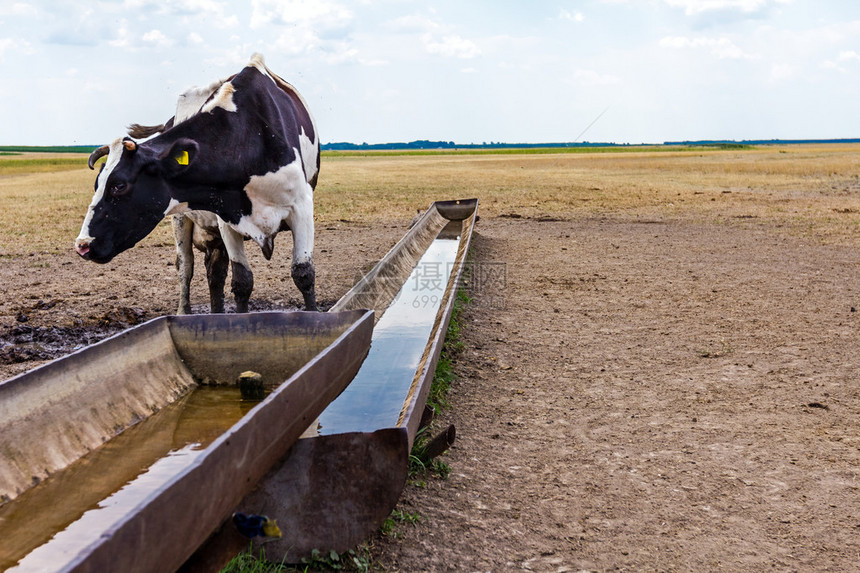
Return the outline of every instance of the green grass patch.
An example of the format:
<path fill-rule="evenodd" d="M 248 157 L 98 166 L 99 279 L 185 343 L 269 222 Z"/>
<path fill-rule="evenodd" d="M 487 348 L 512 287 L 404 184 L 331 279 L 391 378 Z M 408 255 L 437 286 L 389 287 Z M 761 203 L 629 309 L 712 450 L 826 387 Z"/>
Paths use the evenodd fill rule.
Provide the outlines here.
<path fill-rule="evenodd" d="M 362 573 L 370 571 L 370 563 L 367 553 L 366 548 L 359 548 L 358 551 L 351 549 L 341 554 L 333 550 L 327 553 L 324 553 L 314 549 L 310 558 L 302 560 L 303 569 L 293 569 L 297 571 L 356 571 Z"/>
<path fill-rule="evenodd" d="M 294 565 L 270 562 L 265 559 L 262 553 L 254 554 L 251 547 L 235 557 L 222 569 L 220 573 L 307 573 L 313 571 L 345 571 L 365 573 L 371 570 L 367 549 L 363 546 L 357 549 L 351 549 L 341 554 L 334 551 L 324 552 L 313 550 L 311 557 L 303 559 L 300 564 Z"/>
<path fill-rule="evenodd" d="M 461 329 L 461 315 L 465 306 L 471 300 L 464 290 L 458 290 L 452 309 L 452 313 L 446 335 L 428 395 L 427 404 L 434 412 L 435 416 L 449 407 L 448 395 L 452 383 L 456 378 L 453 367 L 453 363 L 465 347 L 460 337 Z M 447 463 L 437 458 L 430 458 L 426 453 L 427 446 L 432 438 L 431 429 L 433 424 L 418 431 L 409 459 L 410 474 L 414 479 L 420 475 L 429 473 L 445 479 L 450 475 L 451 468 Z"/>
<path fill-rule="evenodd" d="M 17 158 L 13 159 L 0 159 L 0 176 L 7 175 L 21 175 L 31 173 L 51 172 L 76 169 L 86 169 L 87 165 L 87 159 L 80 157 L 71 157 L 53 156 L 51 157 Z"/>
<path fill-rule="evenodd" d="M 89 154 L 98 146 L 0 146 L 0 154 L 27 153 L 84 153 Z"/>
<path fill-rule="evenodd" d="M 615 153 L 648 152 L 696 152 L 704 150 L 725 150 L 754 149 L 752 145 L 732 144 L 715 144 L 711 145 L 681 145 L 675 146 L 653 145 L 596 146 L 592 147 L 580 146 L 565 147 L 481 148 L 410 149 L 372 150 L 324 150 L 321 156 L 330 158 L 345 157 L 378 157 L 411 156 L 470 155 L 536 155 L 559 154 L 592 154 Z"/>
<path fill-rule="evenodd" d="M 386 536 L 393 538 L 398 537 L 398 525 L 403 524 L 414 525 L 421 521 L 421 517 L 415 513 L 411 513 L 396 509 L 394 509 L 389 517 L 384 522 L 380 529 L 380 533 Z"/>
<path fill-rule="evenodd" d="M 755 149 L 755 146 L 747 144 L 733 143 L 722 143 L 715 146 L 719 149 L 724 150 L 744 150 Z"/>
<path fill-rule="evenodd" d="M 461 339 L 461 315 L 465 305 L 471 301 L 465 290 L 458 290 L 453 304 L 451 317 L 428 396 L 427 403 L 437 414 L 449 407 L 447 395 L 455 378 L 452 361 L 463 351 L 464 345 Z"/>
<path fill-rule="evenodd" d="M 273 563 L 266 561 L 261 555 L 255 555 L 250 548 L 234 557 L 221 571 L 221 573 L 277 573 L 296 570 L 282 564 Z"/>

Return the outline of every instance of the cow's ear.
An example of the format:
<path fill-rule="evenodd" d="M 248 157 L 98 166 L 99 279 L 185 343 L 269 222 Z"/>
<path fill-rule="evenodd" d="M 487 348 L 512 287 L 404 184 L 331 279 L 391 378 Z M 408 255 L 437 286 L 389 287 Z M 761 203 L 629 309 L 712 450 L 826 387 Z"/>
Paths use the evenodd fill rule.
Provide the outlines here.
<path fill-rule="evenodd" d="M 159 159 L 164 175 L 168 178 L 177 176 L 184 172 L 196 159 L 199 149 L 197 142 L 187 138 L 183 138 L 178 140 L 165 152 L 160 155 Z"/>

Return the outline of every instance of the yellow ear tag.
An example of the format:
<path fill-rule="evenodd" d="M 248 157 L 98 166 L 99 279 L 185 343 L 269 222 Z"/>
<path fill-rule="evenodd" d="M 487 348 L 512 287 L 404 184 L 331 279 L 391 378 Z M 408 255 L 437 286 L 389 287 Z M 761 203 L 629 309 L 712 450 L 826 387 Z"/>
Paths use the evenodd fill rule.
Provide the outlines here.
<path fill-rule="evenodd" d="M 179 155 L 175 157 L 176 160 L 179 165 L 187 166 L 189 163 L 189 155 L 187 151 L 182 151 Z"/>

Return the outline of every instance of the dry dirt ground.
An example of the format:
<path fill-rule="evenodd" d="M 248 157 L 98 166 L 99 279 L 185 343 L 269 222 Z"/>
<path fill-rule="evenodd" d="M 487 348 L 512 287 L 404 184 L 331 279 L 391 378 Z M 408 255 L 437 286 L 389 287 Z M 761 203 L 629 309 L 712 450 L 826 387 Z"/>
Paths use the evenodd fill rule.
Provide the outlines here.
<path fill-rule="evenodd" d="M 849 247 L 828 245 L 750 218 L 718 223 L 682 218 L 577 215 L 550 220 L 509 217 L 481 217 L 473 241 L 472 303 L 463 311 L 463 349 L 454 366 L 459 377 L 450 393 L 451 406 L 440 421 L 456 424 L 458 441 L 443 458 L 452 470 L 448 479 L 419 479 L 407 487 L 397 509 L 420 518 L 370 542 L 374 567 L 390 571 L 846 571 L 860 568 L 860 354 L 858 350 L 860 255 Z M 51 336 L 84 341 L 96 328 L 111 328 L 174 311 L 176 298 L 171 247 L 136 248 L 105 267 L 76 261 L 73 252 L 0 260 L 0 380 L 35 366 L 52 351 Z M 389 225 L 370 227 L 348 222 L 317 230 L 318 297 L 329 305 L 403 234 L 408 221 L 392 220 Z M 269 264 L 255 253 L 255 308 L 283 308 L 300 300 L 288 274 L 289 238 L 284 238 Z M 196 312 L 206 310 L 202 278 L 195 279 Z"/>

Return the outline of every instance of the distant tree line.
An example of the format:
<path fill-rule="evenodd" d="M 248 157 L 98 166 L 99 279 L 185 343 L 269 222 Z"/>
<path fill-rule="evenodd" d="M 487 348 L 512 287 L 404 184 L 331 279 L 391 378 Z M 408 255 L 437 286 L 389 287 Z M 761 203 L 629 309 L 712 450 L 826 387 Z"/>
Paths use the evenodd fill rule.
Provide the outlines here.
<path fill-rule="evenodd" d="M 408 150 L 459 149 L 519 149 L 564 148 L 627 147 L 632 145 L 628 143 L 602 142 L 567 142 L 521 143 L 487 142 L 463 144 L 447 141 L 416 140 L 407 143 L 399 142 L 370 144 L 366 143 L 334 142 L 321 145 L 321 149 L 335 151 L 374 150 Z M 789 139 L 729 140 L 702 140 L 666 141 L 661 145 L 670 146 L 715 146 L 723 148 L 740 147 L 755 145 L 803 144 L 822 143 L 860 143 L 860 139 L 846 138 L 844 139 Z"/>
<path fill-rule="evenodd" d="M 10 154 L 30 152 L 57 153 L 90 153 L 99 146 L 92 146 L 0 146 L 0 153 L 6 154 Z"/>
<path fill-rule="evenodd" d="M 452 141 L 441 141 L 417 140 L 408 143 L 400 142 L 371 144 L 365 143 L 358 144 L 347 142 L 335 142 L 320 145 L 322 150 L 333 151 L 378 150 L 403 150 L 466 149 L 502 149 L 547 148 L 629 146 L 629 144 L 582 142 L 545 143 L 514 143 L 490 142 L 459 144 Z"/>

